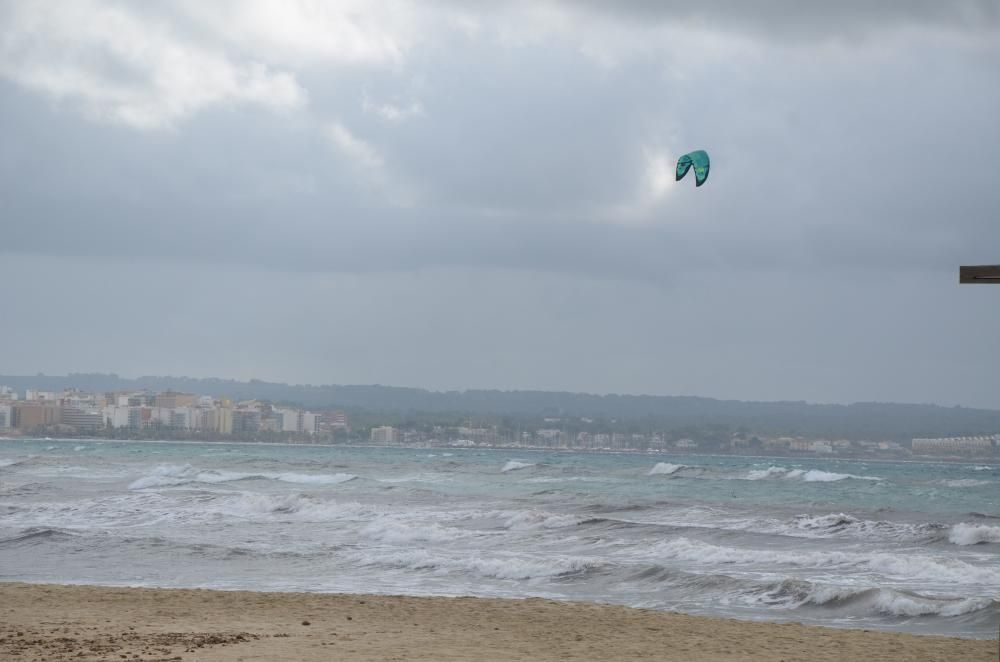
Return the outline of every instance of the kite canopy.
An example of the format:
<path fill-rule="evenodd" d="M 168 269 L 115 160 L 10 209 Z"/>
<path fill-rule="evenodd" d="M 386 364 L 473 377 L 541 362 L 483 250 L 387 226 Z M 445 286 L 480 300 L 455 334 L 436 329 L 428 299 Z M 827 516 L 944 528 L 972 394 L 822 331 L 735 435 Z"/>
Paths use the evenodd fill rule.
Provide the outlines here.
<path fill-rule="evenodd" d="M 708 154 L 703 150 L 696 150 L 683 156 L 678 160 L 676 168 L 676 181 L 681 180 L 687 173 L 692 166 L 694 167 L 696 187 L 701 186 L 707 179 L 710 167 L 710 162 Z"/>

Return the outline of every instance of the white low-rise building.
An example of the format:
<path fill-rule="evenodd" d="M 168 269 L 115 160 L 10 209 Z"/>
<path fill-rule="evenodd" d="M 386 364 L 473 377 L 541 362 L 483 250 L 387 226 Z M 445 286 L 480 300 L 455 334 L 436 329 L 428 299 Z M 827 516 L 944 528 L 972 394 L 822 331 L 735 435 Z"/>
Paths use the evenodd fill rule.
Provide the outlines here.
<path fill-rule="evenodd" d="M 929 439 L 919 438 L 913 438 L 911 448 L 914 453 L 959 454 L 985 454 L 991 452 L 993 448 L 1000 444 L 1000 434 L 991 436 L 955 437 Z"/>

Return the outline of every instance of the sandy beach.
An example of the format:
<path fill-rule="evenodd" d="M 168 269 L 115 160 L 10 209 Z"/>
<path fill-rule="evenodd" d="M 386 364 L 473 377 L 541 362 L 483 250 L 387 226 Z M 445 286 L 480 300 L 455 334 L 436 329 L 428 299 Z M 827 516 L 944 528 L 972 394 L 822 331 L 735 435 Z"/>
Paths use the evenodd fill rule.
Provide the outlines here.
<path fill-rule="evenodd" d="M 997 642 L 714 619 L 612 606 L 562 603 L 539 599 L 517 600 L 277 593 L 195 590 L 120 588 L 0 583 L 0 659 L 11 660 L 380 660 L 672 660 L 697 662 L 711 660 L 872 660 L 985 661 L 997 659 Z"/>

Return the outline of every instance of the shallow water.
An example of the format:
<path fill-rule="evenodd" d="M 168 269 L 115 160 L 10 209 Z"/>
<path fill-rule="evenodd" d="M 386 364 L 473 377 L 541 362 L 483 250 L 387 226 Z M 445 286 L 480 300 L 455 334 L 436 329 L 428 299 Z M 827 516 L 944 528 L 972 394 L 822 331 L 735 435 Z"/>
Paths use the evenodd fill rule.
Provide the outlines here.
<path fill-rule="evenodd" d="M 475 450 L 409 449 L 33 440 L 0 442 L 0 579 L 16 581 L 433 595 L 530 596 L 605 602 L 723 616 L 980 637 L 994 637 L 1000 610 L 1000 466 L 699 456 Z"/>

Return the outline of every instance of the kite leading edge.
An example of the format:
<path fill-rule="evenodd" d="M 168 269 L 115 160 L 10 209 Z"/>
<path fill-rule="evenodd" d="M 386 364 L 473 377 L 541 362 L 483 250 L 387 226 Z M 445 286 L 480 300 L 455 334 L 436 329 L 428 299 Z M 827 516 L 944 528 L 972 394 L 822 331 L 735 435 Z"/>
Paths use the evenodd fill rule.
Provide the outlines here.
<path fill-rule="evenodd" d="M 700 187 L 707 179 L 710 167 L 710 162 L 708 154 L 703 150 L 697 150 L 684 155 L 678 160 L 676 168 L 676 181 L 680 181 L 693 166 L 695 174 L 696 187 Z"/>

